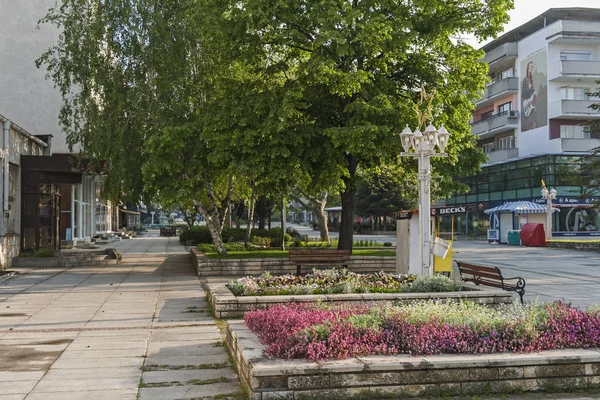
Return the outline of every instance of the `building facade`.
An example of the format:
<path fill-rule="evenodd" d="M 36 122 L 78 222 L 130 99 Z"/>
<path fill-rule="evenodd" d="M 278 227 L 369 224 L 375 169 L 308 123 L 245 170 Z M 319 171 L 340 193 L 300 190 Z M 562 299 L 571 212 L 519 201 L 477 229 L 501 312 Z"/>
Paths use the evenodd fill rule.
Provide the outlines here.
<path fill-rule="evenodd" d="M 35 202 L 23 202 L 23 198 L 27 199 L 27 173 L 22 164 L 22 158 L 27 157 L 46 157 L 50 154 L 48 144 L 0 114 L 0 125 L 2 129 L 2 162 L 0 166 L 0 200 L 2 212 L 0 216 L 0 265 L 4 267 L 10 267 L 12 259 L 19 254 L 22 241 L 39 239 L 48 242 L 52 240 L 52 229 L 57 225 L 51 196 L 38 197 Z M 26 219 L 33 215 L 37 215 L 37 221 L 40 229 L 33 231 L 26 229 Z"/>
<path fill-rule="evenodd" d="M 63 161 L 68 158 L 70 164 L 75 165 L 79 162 L 73 156 L 80 152 L 77 146 L 71 149 L 67 146 L 66 136 L 59 126 L 58 117 L 62 101 L 59 91 L 54 88 L 53 82 L 45 77 L 45 69 L 36 69 L 35 62 L 48 48 L 57 43 L 60 32 L 54 27 L 48 24 L 37 26 L 39 20 L 45 16 L 49 8 L 55 5 L 55 0 L 36 0 L 22 1 L 0 0 L 0 9 L 4 15 L 11 15 L 0 26 L 0 86 L 2 94 L 0 98 L 0 109 L 15 120 L 25 125 L 33 132 L 51 137 L 52 156 L 57 156 L 55 163 L 46 164 L 47 168 L 56 165 L 65 166 Z M 94 236 L 112 232 L 119 226 L 119 215 L 114 206 L 100 196 L 101 176 L 81 168 L 82 178 L 76 184 L 63 184 L 60 189 L 60 215 L 59 234 L 61 240 L 87 240 Z M 32 168 L 38 168 L 43 163 L 33 160 Z"/>
<path fill-rule="evenodd" d="M 582 197 L 581 183 L 591 158 L 591 150 L 600 146 L 600 133 L 591 121 L 600 121 L 600 113 L 591 109 L 591 104 L 600 103 L 600 98 L 591 95 L 598 91 L 600 76 L 600 9 L 562 8 L 549 10 L 483 47 L 491 81 L 479 101 L 473 114 L 472 133 L 478 136 L 478 144 L 488 156 L 488 161 L 476 176 L 463 178 L 471 189 L 464 193 L 457 193 L 444 203 L 448 205 L 465 205 L 466 212 L 458 215 L 458 231 L 467 234 L 484 234 L 489 225 L 488 217 L 481 211 L 510 201 L 525 200 L 546 204 L 540 193 L 542 178 L 549 187 L 555 187 L 558 193 L 554 204 L 562 210 L 553 217 L 554 236 L 581 236 L 600 235 L 600 214 L 590 207 L 594 197 Z"/>

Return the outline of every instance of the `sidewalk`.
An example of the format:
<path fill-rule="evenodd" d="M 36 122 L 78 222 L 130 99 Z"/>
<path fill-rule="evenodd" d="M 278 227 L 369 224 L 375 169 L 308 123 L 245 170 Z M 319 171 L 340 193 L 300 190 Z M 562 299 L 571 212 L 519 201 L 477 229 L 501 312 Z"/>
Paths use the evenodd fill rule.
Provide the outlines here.
<path fill-rule="evenodd" d="M 0 400 L 43 399 L 141 399 L 242 398 L 236 374 L 232 369 L 217 326 L 209 313 L 203 290 L 185 251 L 176 238 L 163 238 L 151 234 L 138 238 L 111 243 L 123 254 L 123 263 L 119 265 L 31 271 L 0 284 Z"/>

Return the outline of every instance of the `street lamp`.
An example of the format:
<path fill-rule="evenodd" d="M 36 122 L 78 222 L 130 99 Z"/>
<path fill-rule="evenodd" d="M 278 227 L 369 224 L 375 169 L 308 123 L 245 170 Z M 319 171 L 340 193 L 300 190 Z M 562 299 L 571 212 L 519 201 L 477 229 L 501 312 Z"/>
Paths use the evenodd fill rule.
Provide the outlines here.
<path fill-rule="evenodd" d="M 431 157 L 445 157 L 448 155 L 444 151 L 448 143 L 450 135 L 443 125 L 438 131 L 431 123 L 422 134 L 418 128 L 413 132 L 407 125 L 400 135 L 402 145 L 405 151 L 400 156 L 418 157 L 419 204 L 419 225 L 420 257 L 421 275 L 433 275 L 433 269 L 431 266 L 430 245 L 432 241 L 430 226 L 430 207 Z M 440 152 L 435 151 L 436 145 Z M 409 152 L 412 148 L 413 152 Z"/>
<path fill-rule="evenodd" d="M 555 188 L 553 188 L 549 191 L 544 184 L 541 193 L 542 197 L 547 200 L 546 209 L 546 240 L 552 239 L 552 200 L 556 199 L 557 195 L 557 192 Z"/>

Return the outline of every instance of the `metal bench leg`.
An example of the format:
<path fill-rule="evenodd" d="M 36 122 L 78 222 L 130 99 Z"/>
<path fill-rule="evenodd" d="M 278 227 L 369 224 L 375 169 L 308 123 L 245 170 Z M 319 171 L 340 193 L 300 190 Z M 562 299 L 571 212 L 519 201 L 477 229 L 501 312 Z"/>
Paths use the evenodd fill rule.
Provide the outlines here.
<path fill-rule="evenodd" d="M 521 304 L 524 305 L 524 301 L 523 298 L 524 294 L 524 290 L 517 290 L 516 292 L 519 294 L 520 298 Z"/>

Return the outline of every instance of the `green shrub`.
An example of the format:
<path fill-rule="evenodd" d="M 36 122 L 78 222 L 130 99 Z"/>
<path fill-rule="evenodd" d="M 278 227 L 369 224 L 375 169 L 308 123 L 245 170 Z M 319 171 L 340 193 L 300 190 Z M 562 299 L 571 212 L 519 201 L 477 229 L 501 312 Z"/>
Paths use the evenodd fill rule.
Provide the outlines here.
<path fill-rule="evenodd" d="M 268 237 L 253 236 L 251 240 L 251 243 L 259 246 L 263 248 L 267 248 L 271 247 L 272 238 Z"/>
<path fill-rule="evenodd" d="M 246 250 L 243 244 L 235 243 L 224 243 L 224 246 L 227 251 L 244 251 Z M 216 248 L 214 244 L 198 244 L 197 249 L 205 253 L 214 253 L 216 252 Z"/>
<path fill-rule="evenodd" d="M 452 279 L 444 275 L 437 274 L 430 276 L 419 276 L 409 285 L 402 287 L 403 291 L 412 292 L 451 292 L 460 290 L 460 286 L 456 285 Z"/>
<path fill-rule="evenodd" d="M 384 242 L 383 245 L 385 247 L 392 247 L 392 243 L 390 242 Z"/>
<path fill-rule="evenodd" d="M 194 226 L 189 229 L 184 229 L 180 234 L 180 242 L 185 243 L 190 242 L 194 245 L 201 244 L 212 244 L 212 237 L 209 230 L 207 226 Z"/>
<path fill-rule="evenodd" d="M 241 242 L 245 241 L 246 235 L 246 228 L 232 228 L 224 227 L 222 234 L 223 241 L 228 243 L 233 242 Z M 253 236 L 255 233 L 253 230 L 252 232 Z M 262 235 L 256 235 L 259 236 L 264 236 Z"/>
<path fill-rule="evenodd" d="M 42 258 L 46 258 L 53 257 L 55 256 L 54 251 L 54 249 L 50 247 L 43 247 L 37 250 L 33 250 L 32 252 L 22 252 L 18 255 L 21 257 Z"/>

